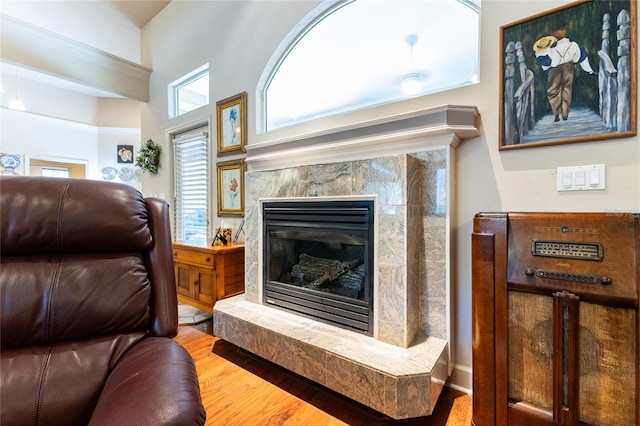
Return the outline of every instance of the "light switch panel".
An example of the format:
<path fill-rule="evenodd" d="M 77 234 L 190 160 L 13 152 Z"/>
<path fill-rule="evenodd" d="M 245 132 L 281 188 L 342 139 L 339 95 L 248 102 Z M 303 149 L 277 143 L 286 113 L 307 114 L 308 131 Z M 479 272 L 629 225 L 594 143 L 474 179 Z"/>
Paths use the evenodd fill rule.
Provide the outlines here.
<path fill-rule="evenodd" d="M 598 164 L 596 165 L 574 166 L 557 168 L 557 191 L 580 191 L 601 190 L 605 189 L 605 164 Z"/>

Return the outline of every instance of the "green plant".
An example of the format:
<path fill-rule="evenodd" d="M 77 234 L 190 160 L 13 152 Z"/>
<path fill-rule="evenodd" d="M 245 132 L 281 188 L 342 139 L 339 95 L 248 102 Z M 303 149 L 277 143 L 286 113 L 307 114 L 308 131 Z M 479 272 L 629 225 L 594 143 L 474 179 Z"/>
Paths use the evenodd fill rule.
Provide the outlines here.
<path fill-rule="evenodd" d="M 136 158 L 136 166 L 141 168 L 145 172 L 147 171 L 152 174 L 157 174 L 159 165 L 159 158 L 161 150 L 161 146 L 155 143 L 149 138 L 142 146 Z"/>

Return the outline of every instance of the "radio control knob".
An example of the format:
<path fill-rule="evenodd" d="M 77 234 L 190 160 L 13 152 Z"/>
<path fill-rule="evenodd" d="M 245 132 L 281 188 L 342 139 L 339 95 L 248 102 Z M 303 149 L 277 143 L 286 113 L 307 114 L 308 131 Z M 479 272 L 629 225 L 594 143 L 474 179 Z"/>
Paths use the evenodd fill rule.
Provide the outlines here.
<path fill-rule="evenodd" d="M 610 285 L 612 283 L 612 279 L 609 277 L 604 276 L 600 277 L 600 283 L 604 285 Z"/>

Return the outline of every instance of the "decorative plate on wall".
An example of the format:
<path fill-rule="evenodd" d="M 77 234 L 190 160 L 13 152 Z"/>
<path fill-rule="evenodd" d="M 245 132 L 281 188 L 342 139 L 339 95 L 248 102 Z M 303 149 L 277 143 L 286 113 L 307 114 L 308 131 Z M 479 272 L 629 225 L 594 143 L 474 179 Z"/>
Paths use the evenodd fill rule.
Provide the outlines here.
<path fill-rule="evenodd" d="M 112 167 L 104 167 L 101 171 L 103 179 L 109 181 L 113 180 L 118 174 L 116 168 Z"/>
<path fill-rule="evenodd" d="M 133 170 L 129 167 L 122 167 L 118 173 L 118 176 L 121 181 L 126 182 L 130 181 L 133 177 L 134 175 Z"/>
<path fill-rule="evenodd" d="M 0 158 L 0 166 L 4 167 L 6 170 L 1 173 L 4 175 L 17 175 L 14 169 L 18 168 L 21 163 L 20 156 L 12 154 L 3 154 Z"/>

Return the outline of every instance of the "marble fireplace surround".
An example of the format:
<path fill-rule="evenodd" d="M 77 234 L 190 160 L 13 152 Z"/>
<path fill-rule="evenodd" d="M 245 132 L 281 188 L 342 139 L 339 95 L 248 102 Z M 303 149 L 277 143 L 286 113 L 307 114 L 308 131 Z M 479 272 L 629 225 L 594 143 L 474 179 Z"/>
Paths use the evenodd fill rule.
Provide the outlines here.
<path fill-rule="evenodd" d="M 247 146 L 247 171 L 245 179 L 245 294 L 218 301 L 214 308 L 214 334 L 260 356 L 396 419 L 430 415 L 454 364 L 450 355 L 451 327 L 450 282 L 450 221 L 454 212 L 455 149 L 461 141 L 479 134 L 476 123 L 478 113 L 475 107 L 446 105 L 382 120 L 359 124 L 325 133 Z M 262 303 L 262 268 L 261 203 L 266 200 L 329 199 L 374 198 L 376 206 L 376 229 L 374 285 L 374 336 L 370 337 L 279 310 Z"/>

